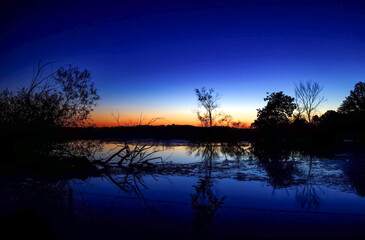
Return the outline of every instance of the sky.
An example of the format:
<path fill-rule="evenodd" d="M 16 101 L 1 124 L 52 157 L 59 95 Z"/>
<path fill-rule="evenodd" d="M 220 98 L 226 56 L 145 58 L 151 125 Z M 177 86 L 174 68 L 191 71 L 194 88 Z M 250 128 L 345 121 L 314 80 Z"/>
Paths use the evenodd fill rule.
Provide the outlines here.
<path fill-rule="evenodd" d="M 318 114 L 331 110 L 336 110 L 357 82 L 365 80 L 365 1 L 341 0 L 324 1 L 316 0 L 290 1 L 253 0 L 249 1 L 197 1 L 137 1 L 12 1 L 0 3 L 0 89 L 8 88 L 13 90 L 29 84 L 35 67 L 40 59 L 44 62 L 55 61 L 50 70 L 55 70 L 67 63 L 90 71 L 101 99 L 92 115 L 96 126 L 108 126 L 117 125 L 111 113 L 119 113 L 122 123 L 135 122 L 142 113 L 146 122 L 152 118 L 161 117 L 159 124 L 198 124 L 194 111 L 198 107 L 194 89 L 203 87 L 212 88 L 220 95 L 220 110 L 233 116 L 235 120 L 251 123 L 256 117 L 257 109 L 265 106 L 264 98 L 267 92 L 283 91 L 287 95 L 294 96 L 295 83 L 310 81 L 318 82 L 323 88 L 321 93 L 327 100 L 320 106 Z"/>

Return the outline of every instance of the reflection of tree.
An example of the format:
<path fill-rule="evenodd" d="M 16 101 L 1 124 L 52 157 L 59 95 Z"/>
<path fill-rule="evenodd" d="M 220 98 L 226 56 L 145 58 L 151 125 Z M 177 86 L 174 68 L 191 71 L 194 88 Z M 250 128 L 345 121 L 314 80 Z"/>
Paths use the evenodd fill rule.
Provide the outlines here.
<path fill-rule="evenodd" d="M 270 183 L 275 187 L 287 187 L 293 184 L 294 180 L 294 175 L 298 170 L 290 150 L 286 148 L 282 148 L 277 146 L 268 146 L 263 144 L 253 143 L 252 144 L 250 149 L 250 153 L 256 158 L 267 173 Z"/>
<path fill-rule="evenodd" d="M 221 151 L 224 155 L 227 160 L 227 156 L 234 158 L 238 160 L 242 159 L 247 153 L 244 147 L 246 147 L 247 146 L 236 142 L 229 142 L 225 143 L 222 143 L 221 146 Z"/>
<path fill-rule="evenodd" d="M 154 144 L 137 142 L 138 143 L 131 144 L 124 142 L 115 153 L 104 160 L 97 162 L 105 167 L 103 172 L 108 179 L 122 190 L 123 192 L 136 194 L 141 201 L 146 205 L 146 202 L 142 192 L 143 190 L 148 189 L 143 180 L 144 175 L 149 175 L 156 179 L 154 176 L 154 170 L 157 163 L 153 160 L 160 160 L 163 164 L 163 159 L 155 154 L 160 151 Z"/>
<path fill-rule="evenodd" d="M 124 167 L 135 168 L 139 167 L 146 168 L 150 168 L 154 166 L 154 161 L 159 160 L 163 162 L 161 157 L 155 157 L 155 154 L 161 151 L 155 148 L 155 144 L 143 143 L 138 142 L 134 144 L 130 144 L 124 141 L 124 143 L 117 152 L 113 154 L 105 160 L 99 162 L 105 165 L 116 163 L 120 166 Z"/>
<path fill-rule="evenodd" d="M 308 171 L 307 176 L 304 183 L 297 189 L 296 198 L 296 202 L 299 203 L 302 209 L 305 208 L 310 209 L 315 208 L 319 208 L 321 201 L 317 193 L 317 189 L 319 189 L 319 188 L 314 182 L 314 178 L 311 173 L 312 169 L 313 162 L 313 158 L 311 157 L 310 156 L 309 163 L 309 167 Z"/>
<path fill-rule="evenodd" d="M 71 197 L 69 193 L 68 181 L 59 180 L 51 181 L 49 179 L 39 178 L 32 176 L 22 177 L 2 177 L 0 183 L 0 213 L 2 217 L 2 233 L 5 234 L 9 233 L 15 239 L 34 237 L 42 239 L 55 239 L 55 234 L 60 226 L 64 226 L 61 234 L 67 234 L 69 220 L 72 216 L 72 211 L 68 208 L 71 207 L 67 198 Z M 13 231 L 16 229 L 21 229 L 21 231 Z"/>
<path fill-rule="evenodd" d="M 70 184 L 71 179 L 85 179 L 92 176 L 99 176 L 100 172 L 91 162 L 96 152 L 101 151 L 104 145 L 97 141 L 83 141 L 79 140 L 62 143 L 58 142 L 29 141 L 25 144 L 26 148 L 19 152 L 16 158 L 9 162 L 8 167 L 14 171 L 9 175 L 1 175 L 0 188 L 0 213 L 8 212 L 7 223 L 12 228 L 21 226 L 28 237 L 35 236 L 42 239 L 53 239 L 52 236 L 43 237 L 39 235 L 48 232 L 51 234 L 57 233 L 63 235 L 59 238 L 64 239 L 68 232 L 72 227 L 71 223 L 73 218 L 73 190 Z"/>
<path fill-rule="evenodd" d="M 139 199 L 141 199 L 144 203 L 144 197 L 142 191 L 146 189 L 147 189 L 147 187 L 144 182 L 143 179 L 144 173 L 140 172 L 128 171 L 129 172 L 125 172 L 122 174 L 114 174 L 106 173 L 105 175 L 107 178 L 124 192 L 129 193 L 133 193 L 137 195 Z"/>
<path fill-rule="evenodd" d="M 94 158 L 97 152 L 102 151 L 103 147 L 103 143 L 96 141 L 85 141 L 81 140 L 66 142 L 40 142 L 36 140 L 34 141 L 29 141 L 23 142 L 19 145 L 24 145 L 21 151 L 17 149 L 15 151 L 15 156 L 8 161 L 8 167 L 15 173 L 25 172 L 34 174 L 38 176 L 57 178 L 59 177 L 64 179 L 77 178 L 85 178 L 96 175 L 98 171 L 94 164 L 91 162 Z"/>
<path fill-rule="evenodd" d="M 96 153 L 102 152 L 103 148 L 104 150 L 105 143 L 100 141 L 92 140 L 74 140 L 76 141 L 71 141 L 59 144 L 53 144 L 52 146 L 53 152 L 52 150 L 53 155 L 59 156 L 66 157 L 76 158 L 85 157 L 89 160 L 94 160 L 98 157 Z"/>
<path fill-rule="evenodd" d="M 221 156 L 224 156 L 226 160 L 228 156 L 236 159 L 240 159 L 246 154 L 245 145 L 235 142 L 224 142 L 220 143 L 210 142 L 199 142 L 199 143 L 189 146 L 188 147 L 188 153 L 191 154 L 195 154 L 195 156 L 200 157 L 201 157 L 203 161 L 212 161 L 219 160 Z"/>
<path fill-rule="evenodd" d="M 216 196 L 212 190 L 214 183 L 211 176 L 213 165 L 213 161 L 218 160 L 221 154 L 232 154 L 236 151 L 230 151 L 227 145 L 224 149 L 222 144 L 207 142 L 205 143 L 201 143 L 190 147 L 190 152 L 191 154 L 195 152 L 196 156 L 200 156 L 202 158 L 204 177 L 200 178 L 197 185 L 192 186 L 195 188 L 195 193 L 191 194 L 192 206 L 194 212 L 193 227 L 193 231 L 196 237 L 203 237 L 209 234 L 209 229 L 210 225 L 214 219 L 215 214 L 218 209 L 223 203 L 225 196 L 220 199 Z"/>
<path fill-rule="evenodd" d="M 195 154 L 195 156 L 200 157 L 204 161 L 214 161 L 218 159 L 219 159 L 220 153 L 219 148 L 219 144 L 214 142 L 197 142 L 199 143 L 189 146 L 188 147 L 188 152 L 190 155 Z"/>
<path fill-rule="evenodd" d="M 365 161 L 364 157 L 359 157 L 359 159 L 358 160 L 356 156 L 355 158 L 350 161 L 347 162 L 347 166 L 345 167 L 344 172 L 347 176 L 349 180 L 352 187 L 356 193 L 357 194 L 362 197 L 365 197 Z"/>
<path fill-rule="evenodd" d="M 193 186 L 195 189 L 195 193 L 191 195 L 192 205 L 193 211 L 194 209 L 193 230 L 194 234 L 201 235 L 206 235 L 209 231 L 209 227 L 214 219 L 215 214 L 218 209 L 223 203 L 223 202 L 226 197 L 223 197 L 220 199 L 212 192 L 213 182 L 209 176 L 207 176 L 198 180 L 198 186 Z"/>

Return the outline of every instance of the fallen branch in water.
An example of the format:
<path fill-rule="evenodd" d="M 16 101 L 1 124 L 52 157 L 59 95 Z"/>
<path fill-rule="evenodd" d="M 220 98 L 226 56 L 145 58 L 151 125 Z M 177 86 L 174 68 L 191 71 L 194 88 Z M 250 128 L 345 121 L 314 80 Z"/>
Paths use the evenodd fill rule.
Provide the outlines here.
<path fill-rule="evenodd" d="M 132 168 L 140 168 L 149 167 L 149 168 L 154 166 L 154 160 L 159 160 L 163 163 L 162 157 L 153 156 L 161 150 L 152 149 L 155 147 L 155 144 L 151 144 L 145 143 L 141 145 L 138 141 L 134 146 L 124 141 L 124 146 L 119 150 L 103 161 L 103 160 L 96 162 L 105 166 L 110 164 Z"/>

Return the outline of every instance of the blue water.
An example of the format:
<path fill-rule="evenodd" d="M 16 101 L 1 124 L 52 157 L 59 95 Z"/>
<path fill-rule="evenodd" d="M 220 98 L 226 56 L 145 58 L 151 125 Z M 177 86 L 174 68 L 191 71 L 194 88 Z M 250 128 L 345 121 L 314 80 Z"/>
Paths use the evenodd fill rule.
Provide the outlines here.
<path fill-rule="evenodd" d="M 124 172 L 120 170 L 82 179 L 70 179 L 62 181 L 61 193 L 57 194 L 57 201 L 52 199 L 52 194 L 49 202 L 38 195 L 34 201 L 45 209 L 42 214 L 53 220 L 55 234 L 62 239 L 99 239 L 136 238 L 155 235 L 186 239 L 193 238 L 219 238 L 228 236 L 233 238 L 247 236 L 255 237 L 296 236 L 317 236 L 356 237 L 365 235 L 365 198 L 363 194 L 363 159 L 349 154 L 346 159 L 309 156 L 293 153 L 274 162 L 260 159 L 253 154 L 236 155 L 224 153 L 220 146 L 216 146 L 207 152 L 205 148 L 195 148 L 182 143 L 167 147 L 158 146 L 156 154 L 161 157 L 166 165 L 163 169 L 151 172 L 145 171 Z M 106 143 L 97 154 L 101 156 L 109 156 L 118 149 L 113 147 L 116 143 Z"/>

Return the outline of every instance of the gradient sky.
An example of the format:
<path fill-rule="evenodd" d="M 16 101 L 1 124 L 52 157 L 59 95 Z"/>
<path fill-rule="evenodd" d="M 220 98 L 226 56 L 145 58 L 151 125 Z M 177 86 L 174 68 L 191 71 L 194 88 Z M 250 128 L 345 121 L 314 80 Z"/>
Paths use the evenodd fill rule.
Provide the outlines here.
<path fill-rule="evenodd" d="M 115 124 L 110 112 L 119 112 L 123 122 L 137 118 L 142 111 L 147 120 L 153 117 L 164 117 L 163 124 L 197 124 L 193 111 L 197 106 L 194 89 L 202 87 L 213 88 L 221 95 L 221 110 L 242 121 L 251 122 L 256 118 L 256 109 L 265 106 L 263 99 L 267 92 L 281 91 L 294 97 L 294 83 L 311 80 L 319 82 L 323 89 L 322 93 L 326 99 L 320 109 L 322 113 L 329 109 L 335 110 L 358 81 L 365 81 L 365 2 L 348 0 L 338 1 L 263 1 L 257 0 L 243 1 L 105 1 L 13 1 L 1 4 L 0 66 L 0 88 L 16 89 L 29 83 L 38 60 L 57 61 L 53 66 L 54 70 L 67 63 L 90 71 L 102 98 L 93 114 L 94 122 L 100 126 Z"/>

